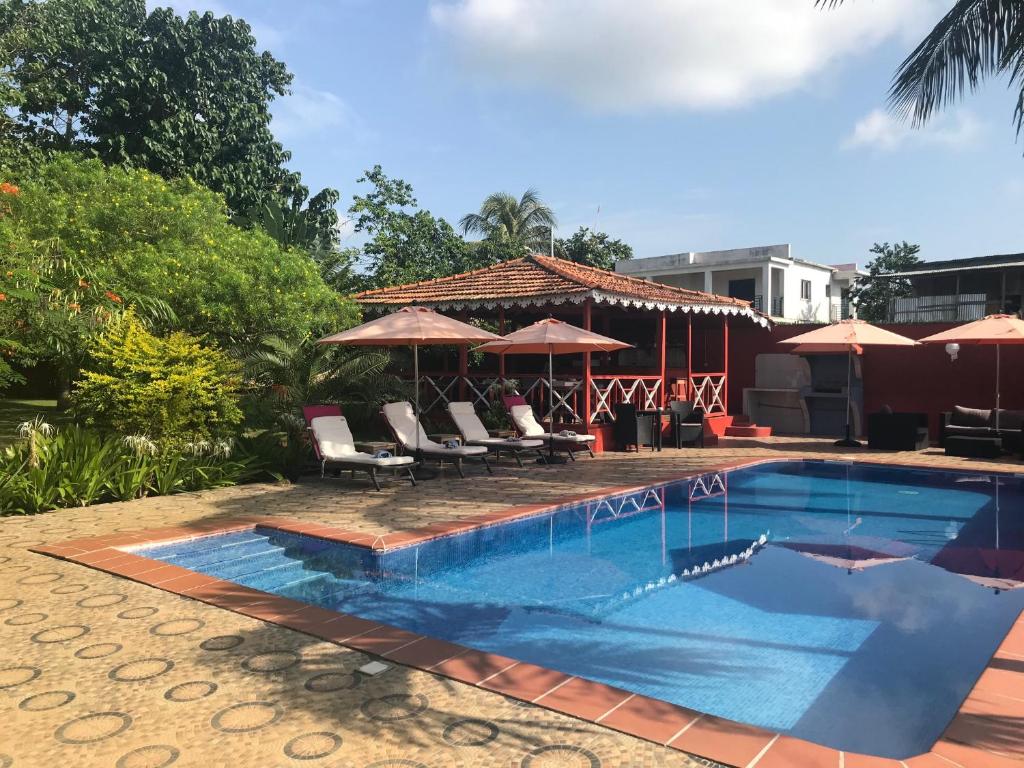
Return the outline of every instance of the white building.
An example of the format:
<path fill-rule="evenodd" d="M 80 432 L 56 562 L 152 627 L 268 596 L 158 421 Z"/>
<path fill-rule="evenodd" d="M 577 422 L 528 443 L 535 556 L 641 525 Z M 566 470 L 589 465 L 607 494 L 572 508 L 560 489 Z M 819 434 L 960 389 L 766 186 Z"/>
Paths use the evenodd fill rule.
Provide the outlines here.
<path fill-rule="evenodd" d="M 704 291 L 751 301 L 755 307 L 776 319 L 797 322 L 830 322 L 851 316 L 852 310 L 848 300 L 850 287 L 858 275 L 866 274 L 854 264 L 829 265 L 793 258 L 790 244 L 703 252 L 690 252 L 621 261 L 614 266 L 617 272 L 685 288 Z"/>

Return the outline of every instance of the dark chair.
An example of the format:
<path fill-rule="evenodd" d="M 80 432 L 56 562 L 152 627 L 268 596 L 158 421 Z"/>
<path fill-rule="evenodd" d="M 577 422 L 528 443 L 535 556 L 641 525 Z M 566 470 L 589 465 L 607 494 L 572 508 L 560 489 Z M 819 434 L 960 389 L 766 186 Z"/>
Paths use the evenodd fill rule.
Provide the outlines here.
<path fill-rule="evenodd" d="M 703 411 L 694 408 L 693 402 L 689 401 L 674 400 L 669 402 L 672 440 L 675 448 L 681 448 L 685 445 L 704 447 L 704 416 Z"/>
<path fill-rule="evenodd" d="M 636 407 L 629 403 L 620 403 L 614 406 L 615 420 L 613 431 L 616 445 L 619 450 L 628 450 L 630 446 L 635 446 L 638 452 L 641 446 L 649 446 L 655 451 L 654 415 L 649 413 L 638 413 Z"/>
<path fill-rule="evenodd" d="M 911 451 L 923 450 L 929 446 L 928 417 L 926 413 L 888 413 L 880 412 L 867 415 L 868 447 L 873 449 Z"/>

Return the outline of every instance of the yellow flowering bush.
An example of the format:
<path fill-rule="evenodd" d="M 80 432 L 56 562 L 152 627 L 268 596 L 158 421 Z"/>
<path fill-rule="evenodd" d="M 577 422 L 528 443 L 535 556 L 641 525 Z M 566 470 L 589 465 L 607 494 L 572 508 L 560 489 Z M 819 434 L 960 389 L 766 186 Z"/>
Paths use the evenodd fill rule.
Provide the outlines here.
<path fill-rule="evenodd" d="M 204 345 L 200 339 L 180 331 L 161 337 L 150 332 L 133 312 L 129 311 L 108 326 L 93 344 L 89 363 L 73 393 L 75 414 L 79 423 L 121 435 L 143 435 L 164 446 L 213 444 L 234 438 L 243 416 L 237 402 L 241 379 L 241 366 L 216 347 Z"/>

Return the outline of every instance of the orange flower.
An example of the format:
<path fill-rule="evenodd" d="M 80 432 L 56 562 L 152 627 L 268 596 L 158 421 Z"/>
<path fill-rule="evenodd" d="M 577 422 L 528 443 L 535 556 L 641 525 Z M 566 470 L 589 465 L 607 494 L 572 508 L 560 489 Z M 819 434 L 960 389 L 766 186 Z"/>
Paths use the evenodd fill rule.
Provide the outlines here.
<path fill-rule="evenodd" d="M 79 287 L 83 288 L 87 288 L 89 287 L 89 283 L 84 278 L 80 278 L 78 282 Z"/>
<path fill-rule="evenodd" d="M 116 294 L 111 291 L 105 291 L 105 296 L 112 301 L 116 303 L 122 303 L 122 298 Z"/>
<path fill-rule="evenodd" d="M 0 183 L 0 194 L 4 194 L 14 196 L 20 196 L 20 189 L 15 185 L 5 182 Z"/>
<path fill-rule="evenodd" d="M 0 292 L 0 302 L 5 301 L 6 301 L 6 294 Z"/>
<path fill-rule="evenodd" d="M 68 304 L 68 308 L 77 313 L 80 309 L 80 304 L 78 303 L 73 302 Z"/>

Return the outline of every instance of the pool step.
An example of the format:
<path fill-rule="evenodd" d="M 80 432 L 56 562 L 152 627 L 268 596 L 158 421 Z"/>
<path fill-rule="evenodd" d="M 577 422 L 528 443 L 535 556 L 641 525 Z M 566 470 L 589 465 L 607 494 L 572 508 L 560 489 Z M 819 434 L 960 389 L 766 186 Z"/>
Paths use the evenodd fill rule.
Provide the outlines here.
<path fill-rule="evenodd" d="M 204 553 L 188 555 L 177 558 L 171 562 L 177 565 L 194 570 L 212 571 L 217 570 L 222 566 L 227 566 L 245 561 L 271 553 L 284 551 L 282 547 L 271 543 L 264 538 L 262 541 L 249 542 L 242 545 L 218 548 Z"/>

